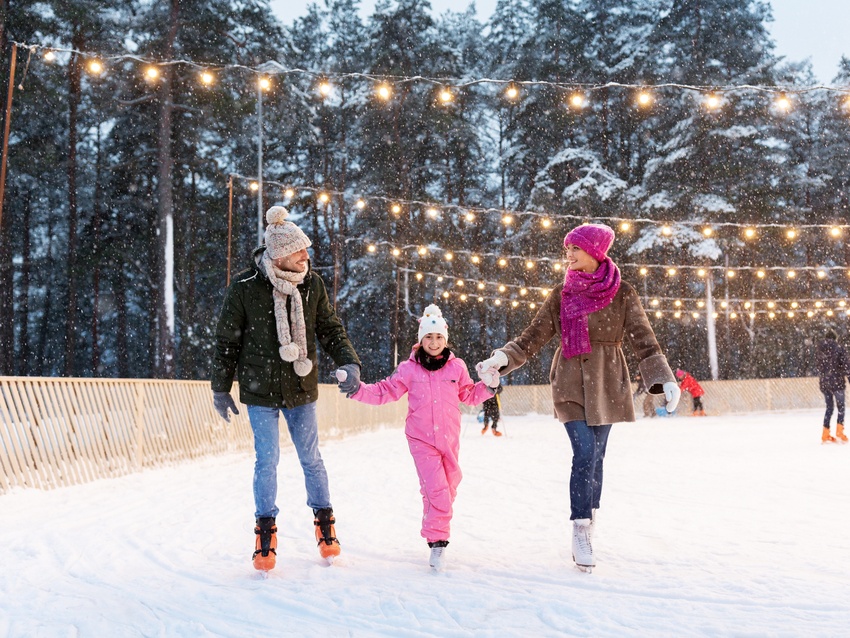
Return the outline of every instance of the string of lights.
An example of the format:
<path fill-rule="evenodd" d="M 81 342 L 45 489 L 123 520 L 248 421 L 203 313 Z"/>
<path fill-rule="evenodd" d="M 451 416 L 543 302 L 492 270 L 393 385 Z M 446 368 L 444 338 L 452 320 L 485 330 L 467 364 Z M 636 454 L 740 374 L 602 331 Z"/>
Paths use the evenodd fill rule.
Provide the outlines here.
<path fill-rule="evenodd" d="M 719 319 L 723 315 L 732 320 L 745 317 L 753 319 L 760 315 L 764 315 L 771 319 L 778 317 L 791 319 L 796 318 L 850 318 L 850 311 L 845 302 L 839 302 L 835 308 L 826 307 L 823 301 L 819 300 L 805 308 L 802 301 L 794 301 L 785 309 L 780 308 L 775 301 L 768 301 L 763 309 L 748 301 L 736 304 L 729 302 L 721 302 L 722 312 L 712 312 L 712 318 Z M 488 295 L 446 290 L 438 291 L 434 295 L 447 301 L 456 300 L 463 302 L 491 302 L 495 307 L 526 308 L 533 311 L 542 303 L 538 301 L 499 297 Z M 650 303 L 649 314 L 657 318 L 671 317 L 675 319 L 688 319 L 701 320 L 707 317 L 704 300 L 697 302 L 697 310 L 686 310 L 679 306 L 674 306 L 674 309 L 661 310 L 657 299 Z"/>
<path fill-rule="evenodd" d="M 395 258 L 406 252 L 412 252 L 421 257 L 441 254 L 444 261 L 454 262 L 457 256 L 467 256 L 471 264 L 480 265 L 485 258 L 494 260 L 496 265 L 503 268 L 508 266 L 511 262 L 521 261 L 526 270 L 532 270 L 542 263 L 549 264 L 554 272 L 561 272 L 564 267 L 560 257 L 533 257 L 460 249 L 446 249 L 433 245 L 410 244 L 398 245 L 389 241 L 372 241 L 361 238 L 348 238 L 346 242 L 362 242 L 366 244 L 366 251 L 371 254 L 376 254 L 380 247 L 387 247 Z M 641 276 L 648 276 L 650 269 L 663 270 L 668 277 L 674 277 L 682 271 L 693 271 L 698 277 L 703 278 L 715 271 L 722 272 L 728 280 L 736 277 L 738 272 L 753 272 L 758 279 L 765 279 L 769 272 L 784 272 L 786 279 L 796 279 L 801 272 L 814 273 L 818 279 L 826 279 L 830 272 L 845 272 L 850 278 L 850 268 L 843 266 L 737 266 L 730 267 L 717 265 L 711 266 L 627 263 L 617 263 L 620 268 L 635 268 Z"/>
<path fill-rule="evenodd" d="M 38 43 L 14 42 L 17 46 L 27 49 L 32 53 L 41 51 L 46 62 L 58 62 L 57 54 L 68 54 L 80 56 L 86 61 L 86 68 L 96 76 L 104 73 L 108 65 L 132 61 L 143 67 L 143 72 L 148 79 L 157 79 L 156 68 L 167 66 L 185 66 L 200 71 L 199 80 L 204 85 L 214 84 L 217 74 L 233 70 L 244 71 L 265 79 L 272 75 L 287 76 L 304 76 L 313 80 L 320 95 L 325 98 L 331 95 L 334 83 L 342 83 L 348 80 L 364 80 L 375 84 L 377 98 L 387 101 L 393 97 L 393 86 L 422 82 L 437 87 L 439 101 L 448 104 L 454 101 L 456 91 L 480 85 L 494 85 L 500 88 L 505 99 L 518 100 L 523 97 L 523 90 L 535 87 L 549 87 L 568 93 L 567 105 L 577 110 L 589 105 L 592 94 L 610 89 L 623 89 L 633 93 L 635 105 L 639 107 L 650 107 L 658 101 L 658 93 L 669 88 L 701 94 L 703 107 L 709 110 L 718 110 L 724 106 L 725 96 L 745 92 L 759 92 L 768 94 L 774 99 L 773 108 L 784 113 L 793 108 L 792 97 L 822 91 L 850 95 L 850 86 L 821 84 L 805 86 L 748 84 L 732 85 L 701 85 L 671 82 L 657 83 L 626 83 L 616 82 L 594 83 L 486 78 L 436 78 L 420 75 L 405 76 L 359 72 L 320 72 L 299 68 L 290 68 L 273 61 L 258 65 L 228 64 L 201 62 L 183 58 L 163 60 L 126 53 L 112 55 Z"/>
<path fill-rule="evenodd" d="M 396 218 L 406 211 L 418 210 L 431 219 L 438 220 L 445 214 L 453 214 L 467 223 L 474 223 L 482 215 L 498 215 L 503 226 L 512 226 L 518 218 L 529 217 L 537 218 L 543 230 L 556 229 L 556 221 L 587 222 L 588 216 L 527 210 L 516 210 L 433 202 L 413 199 L 405 199 L 379 195 L 365 195 L 353 198 L 355 203 L 350 204 L 352 198 L 350 194 L 338 190 L 287 183 L 264 179 L 264 187 L 270 185 L 280 189 L 281 196 L 289 202 L 312 197 L 321 205 L 330 205 L 333 200 L 341 198 L 349 208 L 363 211 L 376 205 L 387 212 L 389 219 Z M 743 237 L 748 240 L 756 240 L 763 230 L 776 229 L 783 230 L 787 240 L 798 240 L 804 230 L 824 229 L 831 238 L 838 239 L 850 230 L 850 223 L 809 223 L 797 224 L 772 222 L 764 223 L 712 222 L 685 220 L 673 223 L 647 217 L 593 216 L 592 220 L 611 223 L 627 234 L 640 224 L 657 226 L 661 235 L 667 237 L 674 236 L 677 227 L 699 229 L 703 237 L 712 238 L 720 228 L 743 229 Z M 250 189 L 255 192 L 260 188 L 256 178 L 233 173 L 233 179 L 248 180 Z M 805 213 L 806 211 L 787 211 Z"/>
<path fill-rule="evenodd" d="M 431 272 L 407 268 L 400 268 L 400 272 L 414 273 L 417 281 L 421 281 L 427 277 L 436 279 L 437 283 L 442 283 L 465 289 L 474 289 L 481 291 L 490 288 L 495 288 L 501 293 L 516 290 L 523 297 L 531 291 L 539 293 L 545 298 L 551 293 L 551 288 L 505 283 L 474 278 L 464 278 L 452 274 Z M 720 307 L 724 308 L 729 304 L 744 304 L 748 309 L 750 305 L 765 304 L 770 308 L 777 303 L 790 303 L 794 309 L 801 303 L 811 303 L 819 308 L 825 304 L 833 303 L 842 308 L 847 305 L 846 297 L 773 298 L 759 297 L 724 297 L 719 303 Z M 672 301 L 676 307 L 689 303 L 695 304 L 700 308 L 705 305 L 705 297 L 669 296 L 644 293 L 643 296 L 651 300 L 651 305 L 658 305 L 662 302 Z"/>

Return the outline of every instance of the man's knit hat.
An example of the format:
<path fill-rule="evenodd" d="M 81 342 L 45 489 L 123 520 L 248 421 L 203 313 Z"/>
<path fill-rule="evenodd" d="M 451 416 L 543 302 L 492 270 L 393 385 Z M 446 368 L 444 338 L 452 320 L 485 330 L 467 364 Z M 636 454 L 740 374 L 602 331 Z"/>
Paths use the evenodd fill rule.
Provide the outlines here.
<path fill-rule="evenodd" d="M 604 261 L 615 237 L 613 229 L 606 225 L 602 224 L 586 224 L 577 227 L 570 231 L 564 238 L 564 246 L 571 244 L 579 247 L 596 260 L 600 262 Z"/>
<path fill-rule="evenodd" d="M 427 334 L 434 333 L 442 334 L 448 342 L 448 328 L 445 320 L 439 307 L 433 304 L 425 308 L 423 316 L 419 319 L 418 342 L 420 343 Z"/>
<path fill-rule="evenodd" d="M 301 229 L 293 223 L 286 220 L 289 215 L 288 209 L 281 206 L 272 206 L 266 213 L 267 226 L 264 235 L 264 240 L 267 252 L 272 260 L 288 256 L 312 245 L 311 241 Z"/>

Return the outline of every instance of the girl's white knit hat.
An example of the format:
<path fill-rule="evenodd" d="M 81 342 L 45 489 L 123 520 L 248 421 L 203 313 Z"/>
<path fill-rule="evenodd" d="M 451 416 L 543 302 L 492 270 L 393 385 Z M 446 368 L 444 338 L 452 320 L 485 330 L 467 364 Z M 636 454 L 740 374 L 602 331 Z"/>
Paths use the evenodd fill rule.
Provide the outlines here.
<path fill-rule="evenodd" d="M 432 333 L 442 334 L 448 342 L 448 328 L 445 320 L 439 307 L 433 304 L 425 308 L 423 316 L 419 319 L 418 342 L 421 342 L 426 335 Z"/>
<path fill-rule="evenodd" d="M 312 245 L 311 241 L 301 229 L 293 223 L 286 220 L 289 215 L 288 210 L 282 206 L 273 206 L 266 211 L 267 226 L 264 235 L 264 242 L 269 256 L 273 260 L 298 252 Z"/>

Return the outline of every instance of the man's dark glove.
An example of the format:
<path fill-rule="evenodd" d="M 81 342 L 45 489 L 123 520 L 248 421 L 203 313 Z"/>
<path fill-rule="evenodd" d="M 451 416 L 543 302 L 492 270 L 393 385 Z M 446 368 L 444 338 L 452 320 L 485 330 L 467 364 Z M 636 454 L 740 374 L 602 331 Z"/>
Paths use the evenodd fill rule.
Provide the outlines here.
<path fill-rule="evenodd" d="M 214 406 L 219 415 L 226 421 L 230 422 L 230 416 L 228 412 L 228 409 L 238 416 L 239 412 L 233 399 L 229 392 L 217 391 L 219 392 L 214 391 Z"/>
<path fill-rule="evenodd" d="M 356 364 L 345 364 L 338 369 L 335 373 L 338 381 L 338 385 L 340 392 L 345 394 L 347 398 L 350 397 L 359 390 L 361 384 L 360 377 L 360 366 Z"/>

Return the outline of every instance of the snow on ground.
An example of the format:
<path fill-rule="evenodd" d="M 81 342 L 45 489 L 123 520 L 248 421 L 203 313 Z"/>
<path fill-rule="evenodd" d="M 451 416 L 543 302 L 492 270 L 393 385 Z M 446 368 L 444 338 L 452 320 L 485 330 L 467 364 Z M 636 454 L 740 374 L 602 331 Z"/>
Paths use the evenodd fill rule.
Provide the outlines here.
<path fill-rule="evenodd" d="M 481 436 L 474 417 L 464 417 L 461 460 L 465 475 L 457 498 L 447 571 L 436 575 L 427 568 L 428 547 L 418 534 L 421 505 L 415 472 L 401 429 L 389 429 L 324 444 L 343 555 L 329 568 L 318 557 L 298 462 L 291 448 L 281 458 L 278 569 L 262 581 L 251 567 L 253 516 L 250 455 L 230 455 L 49 492 L 26 490 L 0 496 L 0 636 L 23 637 L 402 636 L 846 636 L 850 630 L 850 446 L 820 445 L 820 411 L 719 417 L 653 419 L 615 426 L 609 442 L 605 488 L 595 544 L 599 564 L 591 576 L 577 571 L 571 564 L 567 482 L 571 453 L 563 426 L 546 416 L 506 417 L 506 437 Z"/>

